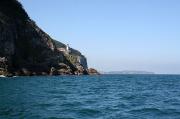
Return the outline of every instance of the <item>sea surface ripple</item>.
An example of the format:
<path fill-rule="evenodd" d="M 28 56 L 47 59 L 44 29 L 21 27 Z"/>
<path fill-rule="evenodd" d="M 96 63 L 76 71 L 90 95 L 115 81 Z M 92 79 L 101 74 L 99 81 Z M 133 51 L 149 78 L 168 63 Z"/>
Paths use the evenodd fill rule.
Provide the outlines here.
<path fill-rule="evenodd" d="M 65 76 L 43 77 L 26 77 L 4 78 L 0 78 L 0 119 L 180 119 L 180 75 L 101 75 L 99 76 Z"/>

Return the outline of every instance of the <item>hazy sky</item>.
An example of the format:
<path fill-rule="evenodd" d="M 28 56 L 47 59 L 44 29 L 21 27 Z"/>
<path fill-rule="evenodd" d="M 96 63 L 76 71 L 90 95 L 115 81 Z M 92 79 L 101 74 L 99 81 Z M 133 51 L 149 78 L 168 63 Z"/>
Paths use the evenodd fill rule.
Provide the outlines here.
<path fill-rule="evenodd" d="M 87 57 L 89 66 L 94 67 L 101 71 L 128 70 L 138 70 L 153 71 L 157 73 L 180 73 L 180 0 L 21 0 L 26 10 L 31 18 L 46 32 L 53 38 L 65 43 L 70 44 L 70 46 L 79 50 Z"/>

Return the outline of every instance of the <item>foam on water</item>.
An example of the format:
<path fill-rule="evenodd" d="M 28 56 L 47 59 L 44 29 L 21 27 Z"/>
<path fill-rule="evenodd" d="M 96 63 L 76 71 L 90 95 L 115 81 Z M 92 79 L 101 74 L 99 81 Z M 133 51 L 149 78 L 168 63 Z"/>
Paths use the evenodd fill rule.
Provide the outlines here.
<path fill-rule="evenodd" d="M 0 78 L 6 77 L 4 75 L 0 75 Z"/>

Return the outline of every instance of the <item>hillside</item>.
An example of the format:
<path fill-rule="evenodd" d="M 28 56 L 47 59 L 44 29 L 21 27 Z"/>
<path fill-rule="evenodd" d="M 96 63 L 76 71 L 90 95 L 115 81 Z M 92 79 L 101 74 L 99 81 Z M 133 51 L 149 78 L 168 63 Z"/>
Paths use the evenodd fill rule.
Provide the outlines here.
<path fill-rule="evenodd" d="M 86 58 L 78 51 L 71 48 L 69 49 L 73 52 L 67 54 L 58 50 L 59 47 L 63 48 L 66 46 L 62 43 L 58 42 L 54 40 L 47 34 L 37 26 L 35 22 L 31 20 L 26 12 L 23 8 L 21 4 L 16 0 L 1 0 L 0 3 L 0 43 L 1 41 L 0 48 L 0 75 L 10 76 L 25 75 L 51 75 L 74 74 L 88 74 Z M 77 62 L 78 58 L 82 58 L 82 63 Z M 73 55 L 75 62 L 71 61 Z"/>

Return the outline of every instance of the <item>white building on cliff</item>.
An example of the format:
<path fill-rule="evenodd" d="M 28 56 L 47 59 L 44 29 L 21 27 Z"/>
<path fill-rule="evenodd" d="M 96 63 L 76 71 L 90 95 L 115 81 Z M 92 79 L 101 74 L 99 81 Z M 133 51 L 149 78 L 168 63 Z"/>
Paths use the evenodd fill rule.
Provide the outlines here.
<path fill-rule="evenodd" d="M 60 48 L 58 48 L 58 51 L 63 52 L 63 53 L 68 55 L 70 52 L 70 48 L 68 43 L 64 49 L 64 47 Z"/>

